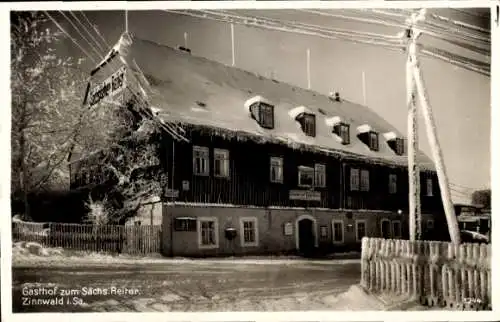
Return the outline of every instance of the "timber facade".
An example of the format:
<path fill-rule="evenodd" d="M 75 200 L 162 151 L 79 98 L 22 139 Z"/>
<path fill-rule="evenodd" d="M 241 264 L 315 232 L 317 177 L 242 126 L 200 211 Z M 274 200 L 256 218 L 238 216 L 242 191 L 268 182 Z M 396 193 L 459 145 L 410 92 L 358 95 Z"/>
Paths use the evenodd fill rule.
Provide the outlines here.
<path fill-rule="evenodd" d="M 162 253 L 171 256 L 214 256 L 281 253 L 315 254 L 360 249 L 362 237 L 408 238 L 408 173 L 404 138 L 391 126 L 367 108 L 342 100 L 338 93 L 330 97 L 277 82 L 139 39 L 121 42 L 129 45 L 122 60 L 133 60 L 142 68 L 126 70 L 126 87 L 134 95 L 141 95 L 137 89 L 153 87 L 155 111 L 148 117 L 171 121 L 181 128 L 186 140 L 179 140 L 167 130 L 161 135 L 158 153 L 159 167 L 167 179 L 155 211 L 130 219 L 127 224 L 149 224 L 162 221 Z M 417 161 L 423 163 L 420 179 L 421 186 L 422 230 L 426 239 L 446 240 L 446 226 L 437 177 L 429 159 L 419 152 Z M 102 180 L 103 176 L 83 172 L 79 164 L 89 160 L 82 160 L 71 163 L 72 188 L 78 188 Z M 121 68 L 108 63 L 109 70 L 93 72 L 102 79 Z M 169 75 L 183 75 L 182 86 L 175 86 L 176 78 Z M 162 105 L 168 113 L 162 114 Z M 145 79 L 150 82 L 139 86 Z"/>

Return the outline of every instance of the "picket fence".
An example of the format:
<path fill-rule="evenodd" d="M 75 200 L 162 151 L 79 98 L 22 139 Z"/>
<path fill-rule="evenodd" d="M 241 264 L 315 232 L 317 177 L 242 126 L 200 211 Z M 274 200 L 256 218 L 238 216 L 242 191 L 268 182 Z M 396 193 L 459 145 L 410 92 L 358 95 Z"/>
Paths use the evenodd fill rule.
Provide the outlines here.
<path fill-rule="evenodd" d="M 463 244 L 457 245 L 446 242 L 396 240 L 364 237 L 362 241 L 362 259 L 361 286 L 372 293 L 383 293 L 416 299 L 425 306 L 440 307 L 457 310 L 491 310 L 491 244 Z"/>
<path fill-rule="evenodd" d="M 133 226 L 111 225 L 93 225 L 58 223 L 43 223 L 21 222 L 13 222 L 12 235 L 14 241 L 19 241 L 36 242 L 48 247 L 58 247 L 83 251 L 113 253 L 122 253 L 139 255 L 146 254 L 161 253 L 161 226 Z"/>

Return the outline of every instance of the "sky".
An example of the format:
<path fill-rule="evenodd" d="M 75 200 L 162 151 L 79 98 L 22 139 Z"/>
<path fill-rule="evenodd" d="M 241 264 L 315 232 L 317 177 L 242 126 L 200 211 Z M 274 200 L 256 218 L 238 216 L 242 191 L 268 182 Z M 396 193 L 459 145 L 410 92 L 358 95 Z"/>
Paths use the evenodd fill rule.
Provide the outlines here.
<path fill-rule="evenodd" d="M 311 65 L 311 89 L 324 94 L 336 91 L 346 100 L 362 104 L 364 100 L 362 86 L 362 73 L 365 72 L 366 90 L 366 105 L 372 109 L 403 133 L 407 133 L 407 120 L 405 70 L 405 54 L 375 46 L 253 28 L 235 24 L 235 67 L 253 72 L 307 89 L 306 51 L 310 49 Z M 434 59 L 422 57 L 421 62 L 422 72 L 437 126 L 437 131 L 452 189 L 453 202 L 469 202 L 472 190 L 490 188 L 490 78 Z M 230 24 L 196 18 L 160 11 L 133 11 L 128 14 L 129 30 L 139 37 L 173 47 L 185 44 L 185 32 L 187 36 L 187 46 L 192 50 L 192 54 L 230 65 L 232 60 Z M 325 26 L 395 35 L 401 30 L 289 10 L 244 10 L 239 13 L 318 24 Z M 115 43 L 125 28 L 124 12 L 95 11 L 85 13 L 110 45 Z M 433 12 L 489 29 L 489 17 L 481 18 L 485 10 L 463 9 L 458 10 L 438 9 Z M 425 129 L 425 124 L 420 112 L 419 125 L 420 150 L 432 157 Z M 77 39 L 84 45 L 84 41 L 64 18 L 56 15 L 57 20 Z M 459 47 L 452 48 L 440 47 L 458 53 L 469 54 Z M 74 54 L 76 46 L 68 42 L 64 48 Z M 439 46 L 443 45 L 424 38 L 423 42 Z"/>

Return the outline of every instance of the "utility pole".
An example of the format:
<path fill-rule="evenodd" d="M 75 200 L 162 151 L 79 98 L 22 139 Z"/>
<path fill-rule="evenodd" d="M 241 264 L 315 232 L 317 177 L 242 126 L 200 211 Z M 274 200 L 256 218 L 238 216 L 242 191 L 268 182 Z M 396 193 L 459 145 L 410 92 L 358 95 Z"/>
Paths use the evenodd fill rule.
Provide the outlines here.
<path fill-rule="evenodd" d="M 409 39 L 407 67 L 407 77 L 409 114 L 408 118 L 409 126 L 409 146 L 408 157 L 409 167 L 414 166 L 409 169 L 412 173 L 410 176 L 410 205 L 415 207 L 409 211 L 415 213 L 414 218 L 410 218 L 410 236 L 414 228 L 413 236 L 416 239 L 420 238 L 421 222 L 421 216 L 415 211 L 419 210 L 419 185 L 412 189 L 412 185 L 415 184 L 416 179 L 415 175 L 416 161 L 416 152 L 418 151 L 417 136 L 416 107 L 413 109 L 415 88 L 423 111 L 427 134 L 431 148 L 434 162 L 437 171 L 441 195 L 447 221 L 451 241 L 456 244 L 460 244 L 460 237 L 458 224 L 450 194 L 448 179 L 441 149 L 437 135 L 437 131 L 431 106 L 430 105 L 418 59 L 417 52 L 417 40 L 421 33 L 413 28 L 417 22 L 425 19 L 425 8 L 417 15 L 416 13 L 412 15 L 409 28 L 406 33 Z M 414 221 L 415 227 L 411 226 Z"/>
<path fill-rule="evenodd" d="M 366 82 L 365 71 L 362 71 L 362 87 L 363 101 L 363 105 L 366 106 L 367 106 L 366 95 Z"/>
<path fill-rule="evenodd" d="M 414 33 L 413 25 L 415 21 L 411 21 L 410 25 L 405 34 L 407 42 L 406 78 L 408 117 L 407 123 L 408 139 L 408 164 L 409 186 L 409 229 L 410 241 L 421 240 L 421 228 L 422 230 L 421 217 L 420 188 L 420 170 L 416 160 L 416 156 L 418 149 L 418 120 L 416 100 L 416 87 L 413 75 L 413 66 L 412 55 L 409 53 L 416 48 L 416 36 Z"/>
<path fill-rule="evenodd" d="M 127 34 L 129 29 L 128 26 L 128 10 L 125 10 L 125 31 Z"/>
<path fill-rule="evenodd" d="M 310 66 L 310 50 L 308 47 L 306 52 L 307 54 L 307 67 L 306 65 L 307 73 L 307 77 L 308 89 L 311 89 L 311 83 Z"/>
<path fill-rule="evenodd" d="M 231 24 L 231 39 L 232 57 L 232 66 L 235 66 L 235 50 L 234 33 L 234 24 Z"/>

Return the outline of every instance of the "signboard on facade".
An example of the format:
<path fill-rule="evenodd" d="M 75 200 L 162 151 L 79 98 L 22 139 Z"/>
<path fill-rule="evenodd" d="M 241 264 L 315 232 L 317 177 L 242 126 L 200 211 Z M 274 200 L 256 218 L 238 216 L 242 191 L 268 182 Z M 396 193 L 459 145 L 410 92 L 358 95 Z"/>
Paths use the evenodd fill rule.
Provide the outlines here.
<path fill-rule="evenodd" d="M 105 98 L 109 97 L 113 97 L 121 92 L 125 88 L 126 84 L 126 70 L 124 66 L 123 66 L 102 82 L 97 84 L 90 90 L 89 95 L 89 106 L 91 107 L 95 105 L 101 101 Z"/>
<path fill-rule="evenodd" d="M 328 227 L 326 226 L 320 226 L 320 236 L 321 238 L 325 238 L 328 237 Z"/>
<path fill-rule="evenodd" d="M 294 200 L 313 201 L 321 201 L 321 194 L 319 191 L 299 190 L 290 190 L 289 197 L 290 200 Z"/>
<path fill-rule="evenodd" d="M 289 236 L 293 234 L 293 228 L 292 224 L 288 222 L 284 224 L 284 235 Z"/>
<path fill-rule="evenodd" d="M 179 196 L 179 190 L 171 189 L 167 189 L 165 193 L 165 197 L 170 198 L 178 198 Z"/>

